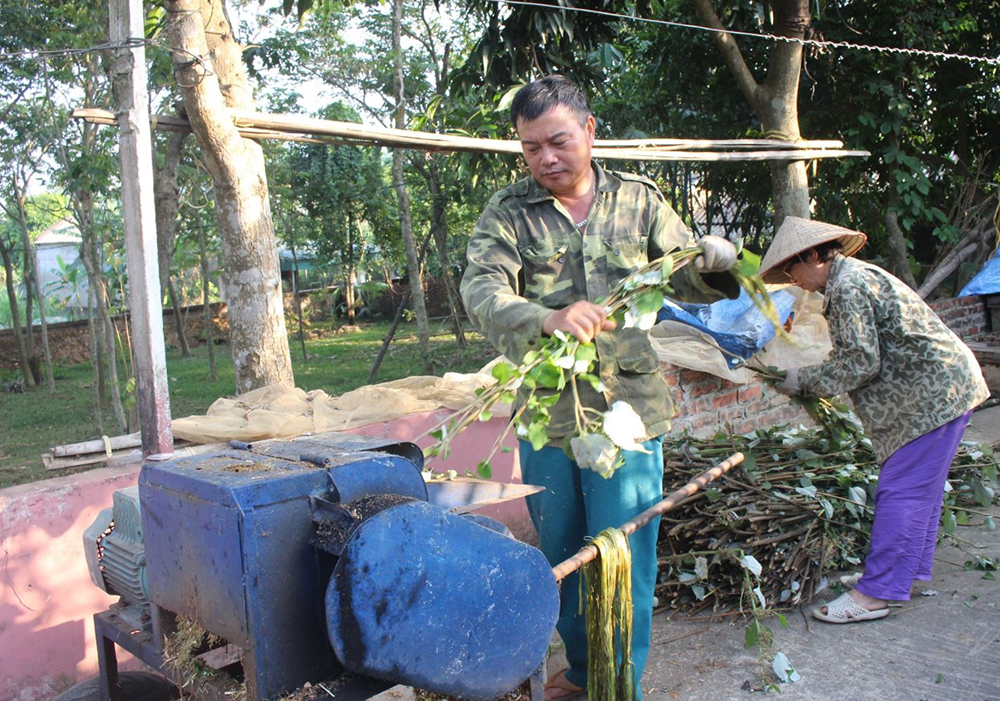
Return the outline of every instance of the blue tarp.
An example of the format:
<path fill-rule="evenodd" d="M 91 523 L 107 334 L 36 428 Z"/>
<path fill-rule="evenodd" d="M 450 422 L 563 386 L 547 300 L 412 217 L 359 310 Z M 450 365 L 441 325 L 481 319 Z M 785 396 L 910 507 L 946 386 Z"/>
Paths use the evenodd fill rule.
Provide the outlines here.
<path fill-rule="evenodd" d="M 773 326 L 754 305 L 746 291 L 741 290 L 740 296 L 733 300 L 724 300 L 711 304 L 689 304 L 667 299 L 658 315 L 657 321 L 668 319 L 685 323 L 712 336 L 725 352 L 730 367 L 734 367 L 764 347 L 776 335 Z M 793 295 L 785 291 L 778 291 L 771 294 L 780 320 L 784 323 L 790 315 L 795 299 Z"/>
<path fill-rule="evenodd" d="M 986 263 L 983 268 L 959 293 L 959 297 L 1000 293 L 1000 249 L 998 249 Z"/>

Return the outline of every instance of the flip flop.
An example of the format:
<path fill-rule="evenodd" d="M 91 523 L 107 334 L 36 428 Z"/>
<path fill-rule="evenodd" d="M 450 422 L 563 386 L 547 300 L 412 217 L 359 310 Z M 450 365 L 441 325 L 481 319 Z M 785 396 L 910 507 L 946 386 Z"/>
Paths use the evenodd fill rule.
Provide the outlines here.
<path fill-rule="evenodd" d="M 822 613 L 822 606 L 812 609 L 812 615 L 816 618 L 825 622 L 837 624 L 850 623 L 883 618 L 889 614 L 889 608 L 873 610 L 866 609 L 855 601 L 847 592 L 824 605 L 827 609 L 827 613 Z"/>
<path fill-rule="evenodd" d="M 545 701 L 567 701 L 584 697 L 587 693 L 586 688 L 582 688 L 575 685 L 566 678 L 567 669 L 563 669 L 555 674 L 545 683 L 544 696 Z"/>

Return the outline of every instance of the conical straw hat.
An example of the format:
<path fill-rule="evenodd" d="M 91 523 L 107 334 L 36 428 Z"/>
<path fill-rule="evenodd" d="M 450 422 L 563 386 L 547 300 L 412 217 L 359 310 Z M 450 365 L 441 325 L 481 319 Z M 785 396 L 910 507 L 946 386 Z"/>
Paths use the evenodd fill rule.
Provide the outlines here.
<path fill-rule="evenodd" d="M 784 219 L 778 230 L 761 263 L 758 274 L 766 283 L 775 283 L 790 282 L 782 266 L 791 258 L 818 245 L 839 239 L 843 255 L 850 256 L 859 251 L 864 245 L 867 239 L 865 234 L 828 223 L 789 216 Z"/>

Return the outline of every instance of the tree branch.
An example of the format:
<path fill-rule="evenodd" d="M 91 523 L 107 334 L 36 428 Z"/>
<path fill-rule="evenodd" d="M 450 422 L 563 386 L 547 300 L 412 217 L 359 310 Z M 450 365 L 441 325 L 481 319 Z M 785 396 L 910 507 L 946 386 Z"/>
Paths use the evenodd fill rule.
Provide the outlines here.
<path fill-rule="evenodd" d="M 736 39 L 728 33 L 713 32 L 712 37 L 730 70 L 734 76 L 741 91 L 757 112 L 761 99 L 761 88 L 744 60 Z M 712 5 L 711 0 L 692 0 L 695 10 L 702 21 L 706 26 L 722 31 L 726 29 L 722 24 Z"/>

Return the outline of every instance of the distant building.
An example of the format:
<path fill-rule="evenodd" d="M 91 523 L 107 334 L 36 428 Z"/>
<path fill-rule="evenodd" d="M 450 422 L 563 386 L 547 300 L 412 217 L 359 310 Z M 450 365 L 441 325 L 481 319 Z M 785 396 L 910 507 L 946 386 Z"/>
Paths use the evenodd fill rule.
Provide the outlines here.
<path fill-rule="evenodd" d="M 33 242 L 36 274 L 46 301 L 46 309 L 52 317 L 77 318 L 85 316 L 88 302 L 88 280 L 79 260 L 81 239 L 76 225 L 66 220 L 60 220 L 41 233 Z"/>

